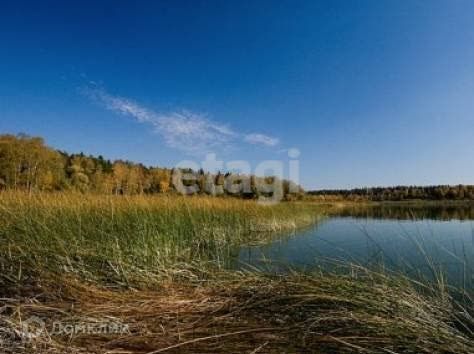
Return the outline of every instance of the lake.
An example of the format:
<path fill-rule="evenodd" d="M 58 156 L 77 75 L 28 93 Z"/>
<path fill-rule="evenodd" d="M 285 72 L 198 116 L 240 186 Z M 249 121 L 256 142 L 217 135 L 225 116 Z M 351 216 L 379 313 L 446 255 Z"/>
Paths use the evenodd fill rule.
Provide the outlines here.
<path fill-rule="evenodd" d="M 310 270 L 318 267 L 329 268 L 337 267 L 340 262 L 356 264 L 371 268 L 399 271 L 414 277 L 433 279 L 442 273 L 449 284 L 474 289 L 474 208 L 470 206 L 457 206 L 383 205 L 379 206 L 343 208 L 324 219 L 312 227 L 264 245 L 241 247 L 238 257 L 238 267 L 245 268 L 250 266 L 269 271 L 284 272 L 294 268 Z"/>

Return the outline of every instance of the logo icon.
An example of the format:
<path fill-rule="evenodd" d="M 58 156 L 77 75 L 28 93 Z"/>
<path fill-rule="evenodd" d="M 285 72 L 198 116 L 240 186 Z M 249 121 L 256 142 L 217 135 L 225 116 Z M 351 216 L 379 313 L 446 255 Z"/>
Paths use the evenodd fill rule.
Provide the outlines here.
<path fill-rule="evenodd" d="M 36 316 L 32 316 L 26 320 L 21 323 L 21 334 L 23 342 L 27 342 L 39 337 L 44 333 L 45 329 L 45 322 L 40 318 Z"/>

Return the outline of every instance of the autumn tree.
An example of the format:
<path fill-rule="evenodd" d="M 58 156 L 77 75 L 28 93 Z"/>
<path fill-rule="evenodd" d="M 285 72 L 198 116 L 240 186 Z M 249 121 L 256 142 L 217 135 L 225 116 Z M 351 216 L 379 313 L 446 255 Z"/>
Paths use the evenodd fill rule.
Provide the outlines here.
<path fill-rule="evenodd" d="M 46 146 L 42 138 L 31 137 L 21 134 L 17 136 L 9 135 L 0 135 L 0 178 L 3 182 L 5 188 L 18 189 L 25 189 L 30 192 L 36 189 L 43 189 L 48 190 L 60 188 L 64 180 L 64 162 L 61 155 L 56 151 Z"/>

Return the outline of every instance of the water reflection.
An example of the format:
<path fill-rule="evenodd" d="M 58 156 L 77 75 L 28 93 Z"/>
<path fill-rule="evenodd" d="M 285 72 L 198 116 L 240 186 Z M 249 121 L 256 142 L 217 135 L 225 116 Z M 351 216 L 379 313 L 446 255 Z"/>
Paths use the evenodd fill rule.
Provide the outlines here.
<path fill-rule="evenodd" d="M 404 272 L 410 276 L 437 279 L 442 272 L 450 284 L 474 289 L 474 230 L 473 211 L 471 207 L 434 206 L 429 208 L 392 206 L 385 205 L 380 207 L 352 208 L 341 209 L 338 215 L 334 215 L 312 229 L 303 231 L 292 237 L 283 238 L 262 246 L 242 248 L 239 253 L 237 267 L 245 267 L 249 265 L 272 271 L 283 272 L 291 268 L 331 267 L 329 260 L 334 261 L 350 262 L 373 268 L 381 268 Z"/>
<path fill-rule="evenodd" d="M 389 204 L 385 204 L 369 206 L 351 206 L 343 208 L 337 212 L 337 216 L 344 216 L 358 218 L 388 219 L 403 220 L 422 220 L 426 219 L 433 220 L 474 220 L 474 204 L 449 204 L 445 205 L 439 204 L 427 205 L 415 204 L 411 205 Z"/>

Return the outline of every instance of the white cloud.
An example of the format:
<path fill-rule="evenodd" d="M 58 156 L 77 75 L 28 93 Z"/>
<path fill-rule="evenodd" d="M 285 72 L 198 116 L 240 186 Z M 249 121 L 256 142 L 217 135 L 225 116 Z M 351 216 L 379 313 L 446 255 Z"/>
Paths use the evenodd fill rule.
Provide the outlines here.
<path fill-rule="evenodd" d="M 157 132 L 161 134 L 168 146 L 182 150 L 191 153 L 207 153 L 215 151 L 217 149 L 229 149 L 237 134 L 224 125 L 213 122 L 201 115 L 186 111 L 174 112 L 164 115 L 160 115 L 154 124 Z"/>
<path fill-rule="evenodd" d="M 251 144 L 261 144 L 266 146 L 270 146 L 270 147 L 278 145 L 279 141 L 279 139 L 267 136 L 263 134 L 257 133 L 252 133 L 244 136 L 244 141 L 245 141 Z"/>
<path fill-rule="evenodd" d="M 95 88 L 85 90 L 86 94 L 91 98 L 104 106 L 108 110 L 132 117 L 138 122 L 148 124 L 152 126 L 155 132 L 161 135 L 165 143 L 169 146 L 183 151 L 189 154 L 203 154 L 216 151 L 218 149 L 223 150 L 227 150 L 240 140 L 252 144 L 260 144 L 264 146 L 271 147 L 278 144 L 278 139 L 257 133 L 247 134 L 241 134 L 232 130 L 227 125 L 215 122 L 209 119 L 204 115 L 184 110 L 180 111 L 165 113 L 157 113 L 142 106 L 131 100 L 121 97 L 111 95 L 102 89 Z"/>
<path fill-rule="evenodd" d="M 142 123 L 154 123 L 157 117 L 155 113 L 144 108 L 130 100 L 120 97 L 113 96 L 101 89 L 95 89 L 93 90 L 85 90 L 88 96 L 96 100 L 103 105 L 109 110 L 134 117 L 138 121 Z"/>

